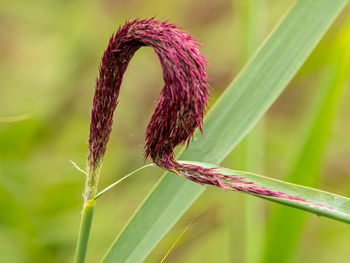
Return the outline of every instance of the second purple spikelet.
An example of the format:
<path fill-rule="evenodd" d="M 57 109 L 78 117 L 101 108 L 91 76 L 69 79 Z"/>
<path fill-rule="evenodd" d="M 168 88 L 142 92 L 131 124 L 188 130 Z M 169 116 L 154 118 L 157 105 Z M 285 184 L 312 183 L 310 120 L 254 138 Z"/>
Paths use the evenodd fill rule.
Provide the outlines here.
<path fill-rule="evenodd" d="M 181 164 L 174 159 L 173 151 L 176 146 L 184 142 L 188 143 L 197 127 L 202 131 L 203 115 L 207 106 L 208 88 L 208 78 L 205 68 L 207 61 L 201 53 L 194 38 L 183 31 L 179 30 L 176 25 L 151 19 L 129 21 L 123 26 L 111 37 L 107 48 L 103 55 L 98 78 L 96 82 L 96 87 L 91 114 L 88 161 L 88 171 L 95 171 L 99 169 L 112 128 L 114 111 L 117 105 L 120 88 L 124 73 L 135 52 L 142 46 L 149 46 L 153 48 L 159 59 L 163 70 L 164 85 L 157 105 L 146 131 L 145 157 L 150 157 L 159 166 L 175 172 L 180 175 L 198 183 L 218 186 L 225 189 L 236 190 L 256 194 L 306 201 L 298 197 L 260 187 L 253 183 L 244 181 L 241 177 L 234 175 L 227 175 L 216 173 L 214 169 L 210 169 L 195 165 Z M 96 179 L 92 177 L 87 183 L 93 184 Z"/>

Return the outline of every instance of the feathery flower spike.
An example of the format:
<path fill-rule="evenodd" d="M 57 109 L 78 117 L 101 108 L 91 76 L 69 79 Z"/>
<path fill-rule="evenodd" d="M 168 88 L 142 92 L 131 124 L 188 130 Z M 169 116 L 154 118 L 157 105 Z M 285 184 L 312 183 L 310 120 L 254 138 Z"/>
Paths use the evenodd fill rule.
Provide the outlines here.
<path fill-rule="evenodd" d="M 203 134 L 202 125 L 209 91 L 208 78 L 205 68 L 207 61 L 198 48 L 199 43 L 184 31 L 178 29 L 176 25 L 152 18 L 141 20 L 137 19 L 129 21 L 123 26 L 110 38 L 108 46 L 103 55 L 98 78 L 96 82 L 96 87 L 91 114 L 91 119 L 87 170 L 88 174 L 87 186 L 90 190 L 86 191 L 85 196 L 86 200 L 90 200 L 95 196 L 100 167 L 111 131 L 114 112 L 118 102 L 118 96 L 124 73 L 135 52 L 142 46 L 151 46 L 155 51 L 161 63 L 165 85 L 162 90 L 157 105 L 146 130 L 145 158 L 150 157 L 156 165 L 167 169 L 197 183 L 217 186 L 224 189 L 235 190 L 266 196 L 270 196 L 305 201 L 299 197 L 261 187 L 251 182 L 244 181 L 241 176 L 216 173 L 214 169 L 210 169 L 195 165 L 181 164 L 174 159 L 173 152 L 175 147 L 184 142 L 189 142 L 197 126 Z"/>

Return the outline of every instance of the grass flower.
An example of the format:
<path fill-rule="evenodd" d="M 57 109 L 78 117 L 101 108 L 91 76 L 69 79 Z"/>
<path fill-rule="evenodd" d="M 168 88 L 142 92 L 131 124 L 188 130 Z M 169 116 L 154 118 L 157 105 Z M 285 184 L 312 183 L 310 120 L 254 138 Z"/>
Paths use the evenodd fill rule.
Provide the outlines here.
<path fill-rule="evenodd" d="M 205 68 L 207 61 L 198 48 L 199 44 L 194 38 L 173 24 L 151 18 L 142 20 L 137 19 L 129 21 L 123 26 L 110 38 L 108 46 L 103 55 L 98 78 L 96 82 L 96 87 L 91 114 L 91 119 L 88 160 L 88 177 L 85 198 L 90 199 L 96 195 L 99 171 L 112 128 L 114 111 L 117 105 L 120 88 L 124 74 L 131 59 L 136 51 L 143 46 L 152 46 L 159 59 L 162 67 L 164 83 L 157 106 L 146 129 L 145 158 L 150 157 L 156 165 L 174 172 L 197 183 L 217 186 L 225 189 L 236 190 L 256 194 L 304 201 L 303 199 L 276 191 L 260 187 L 251 182 L 245 182 L 240 176 L 216 173 L 214 169 L 210 169 L 194 165 L 184 165 L 176 161 L 173 155 L 174 148 L 178 145 L 185 142 L 189 143 L 194 132 L 197 127 L 203 132 L 202 125 L 209 92 L 208 78 Z"/>

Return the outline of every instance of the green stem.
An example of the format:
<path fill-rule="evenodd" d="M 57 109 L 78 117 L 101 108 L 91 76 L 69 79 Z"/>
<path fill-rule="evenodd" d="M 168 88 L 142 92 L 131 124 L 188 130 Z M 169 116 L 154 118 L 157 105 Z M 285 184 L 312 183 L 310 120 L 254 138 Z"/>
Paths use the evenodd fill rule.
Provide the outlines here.
<path fill-rule="evenodd" d="M 85 201 L 82 213 L 82 217 L 81 221 L 79 234 L 76 252 L 75 259 L 74 263 L 84 263 L 85 261 L 87 250 L 90 231 L 94 212 L 95 200 L 91 200 L 89 201 Z"/>
<path fill-rule="evenodd" d="M 242 51 L 242 65 L 246 64 L 256 49 L 263 38 L 262 38 L 265 26 L 266 5 L 265 0 L 248 0 L 244 1 L 241 1 L 242 5 L 241 15 L 242 23 L 242 35 L 241 39 Z M 260 217 L 261 217 L 259 209 L 260 205 L 259 201 L 247 195 L 245 198 L 244 215 L 244 257 L 246 263 L 250 263 L 259 262 L 259 258 L 261 252 L 264 224 L 263 220 L 255 220 Z M 263 120 L 261 121 L 258 127 L 247 135 L 247 136 L 241 143 L 241 164 L 240 169 L 254 171 L 259 171 L 263 170 L 263 164 L 262 159 L 257 156 L 253 149 L 259 148 L 263 149 L 264 137 L 264 129 Z"/>
<path fill-rule="evenodd" d="M 113 187 L 133 174 L 146 168 L 147 167 L 154 166 L 153 162 L 140 168 L 128 174 L 120 179 L 114 183 L 110 185 L 97 194 L 96 195 L 100 168 L 99 166 L 95 166 L 89 169 L 92 166 L 88 166 L 88 172 L 85 174 L 87 175 L 85 188 L 84 199 L 85 199 L 83 208 L 81 221 L 78 239 L 75 258 L 75 263 L 84 263 L 86 258 L 89 236 L 94 212 L 94 208 L 96 200 Z"/>
<path fill-rule="evenodd" d="M 85 262 L 88 244 L 90 231 L 94 212 L 95 201 L 101 165 L 102 164 L 98 162 L 93 165 L 88 164 L 87 168 L 86 177 L 85 189 L 84 194 L 84 204 L 82 214 L 80 227 L 77 245 L 75 259 L 74 263 L 83 263 Z"/>

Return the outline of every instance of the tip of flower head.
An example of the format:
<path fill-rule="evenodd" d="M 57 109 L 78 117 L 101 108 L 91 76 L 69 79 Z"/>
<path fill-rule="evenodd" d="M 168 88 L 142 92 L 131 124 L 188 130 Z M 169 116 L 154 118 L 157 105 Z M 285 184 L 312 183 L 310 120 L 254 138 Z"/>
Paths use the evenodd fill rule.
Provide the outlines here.
<path fill-rule="evenodd" d="M 202 124 L 204 111 L 207 105 L 207 99 L 209 92 L 208 78 L 205 68 L 207 61 L 198 48 L 200 44 L 189 34 L 177 25 L 151 17 L 147 19 L 134 19 L 126 21 L 110 38 L 108 46 L 103 55 L 97 80 L 91 115 L 88 161 L 93 166 L 103 158 L 112 127 L 114 111 L 116 107 L 123 75 L 134 53 L 142 46 L 149 46 L 153 48 L 158 57 L 162 67 L 164 83 L 155 111 L 146 130 L 146 136 L 145 157 L 150 156 L 155 163 L 165 156 L 172 156 L 174 148 L 179 144 L 189 141 L 198 126 L 203 134 Z"/>
<path fill-rule="evenodd" d="M 168 159 L 163 159 L 161 165 L 163 167 L 178 174 L 179 175 L 192 181 L 198 183 L 202 185 L 212 185 L 220 188 L 224 190 L 231 190 L 238 191 L 260 196 L 278 198 L 287 199 L 291 200 L 298 201 L 325 208 L 332 209 L 331 207 L 322 204 L 309 201 L 299 196 L 275 190 L 259 185 L 254 182 L 247 180 L 244 176 L 240 175 L 221 173 L 216 170 L 220 167 L 209 168 L 203 167 L 199 165 L 189 164 L 180 163 L 171 157 L 166 158 Z"/>

